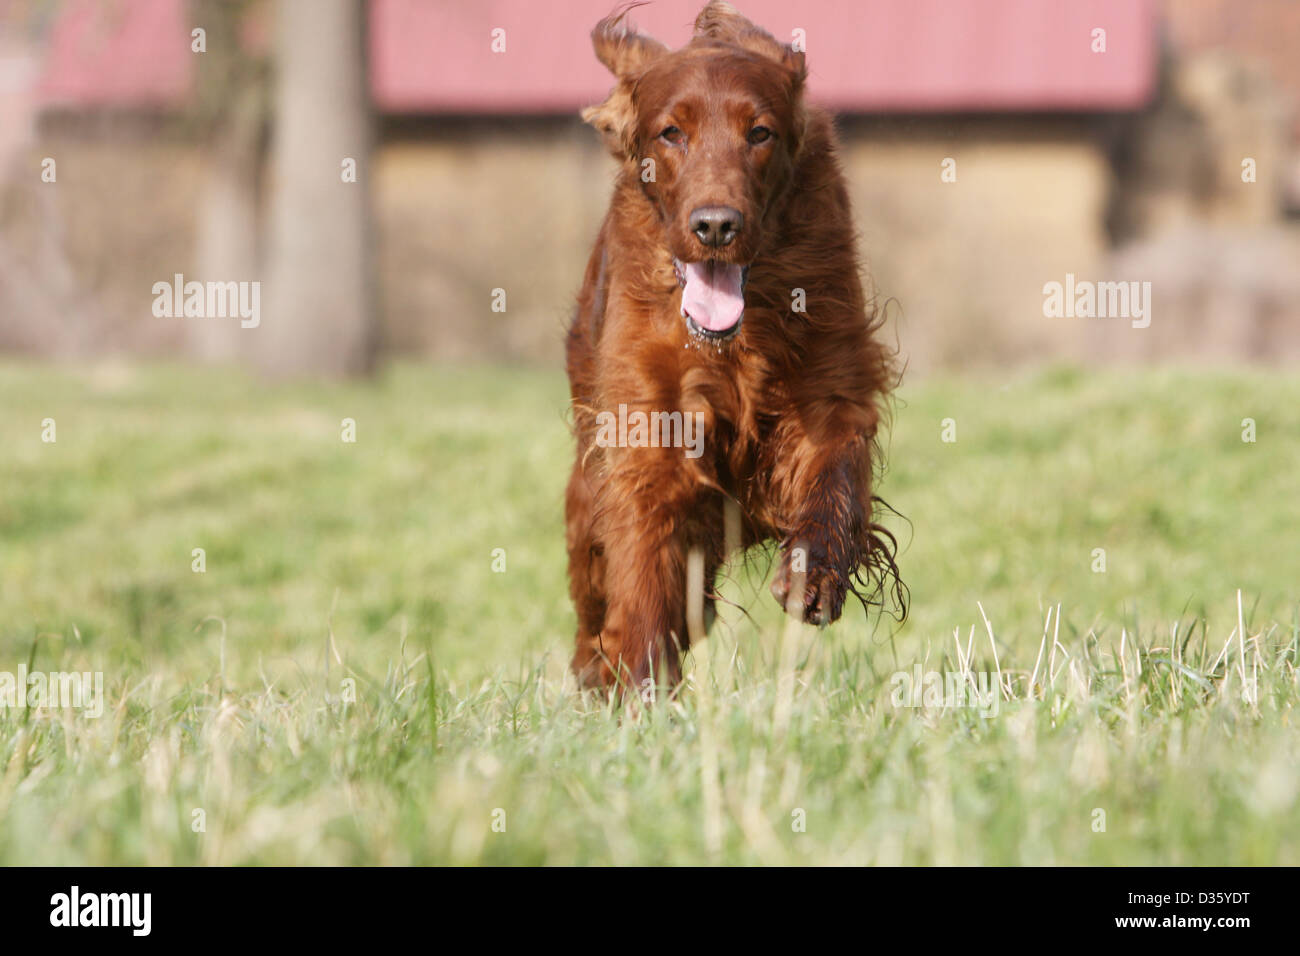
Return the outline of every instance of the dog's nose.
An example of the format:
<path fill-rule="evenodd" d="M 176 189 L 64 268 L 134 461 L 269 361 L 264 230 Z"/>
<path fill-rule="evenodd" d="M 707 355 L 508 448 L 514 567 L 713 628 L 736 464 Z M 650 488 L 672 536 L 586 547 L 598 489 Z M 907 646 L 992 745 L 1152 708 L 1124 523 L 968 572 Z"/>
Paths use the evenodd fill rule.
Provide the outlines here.
<path fill-rule="evenodd" d="M 730 244 L 743 226 L 743 216 L 737 209 L 724 206 L 705 206 L 695 209 L 690 215 L 690 228 L 704 246 L 719 247 Z"/>

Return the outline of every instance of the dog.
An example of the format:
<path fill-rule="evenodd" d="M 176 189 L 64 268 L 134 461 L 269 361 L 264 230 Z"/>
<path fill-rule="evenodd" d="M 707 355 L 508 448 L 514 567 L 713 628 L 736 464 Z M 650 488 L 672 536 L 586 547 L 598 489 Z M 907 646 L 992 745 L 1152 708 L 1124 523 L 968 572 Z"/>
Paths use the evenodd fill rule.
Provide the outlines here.
<path fill-rule="evenodd" d="M 837 620 L 850 590 L 866 603 L 882 598 L 890 581 L 901 598 L 894 537 L 874 519 L 882 502 L 872 494 L 880 463 L 878 435 L 897 376 L 892 353 L 877 341 L 879 321 L 863 290 L 848 196 L 830 115 L 804 103 L 805 54 L 776 40 L 725 3 L 711 2 L 699 13 L 690 42 L 675 52 L 628 24 L 626 9 L 602 20 L 591 32 L 596 55 L 617 80 L 606 101 L 582 111 L 620 164 L 612 199 L 589 259 L 565 348 L 577 452 L 565 499 L 569 582 L 578 622 L 572 669 L 583 687 L 623 691 L 680 684 L 682 654 L 689 648 L 687 566 L 692 549 L 703 555 L 706 619 L 714 617 L 714 580 L 728 556 L 725 507 L 739 507 L 739 546 L 779 541 L 779 564 L 770 590 L 787 611 L 821 626 Z M 703 440 L 693 450 L 675 439 L 694 424 Z"/>

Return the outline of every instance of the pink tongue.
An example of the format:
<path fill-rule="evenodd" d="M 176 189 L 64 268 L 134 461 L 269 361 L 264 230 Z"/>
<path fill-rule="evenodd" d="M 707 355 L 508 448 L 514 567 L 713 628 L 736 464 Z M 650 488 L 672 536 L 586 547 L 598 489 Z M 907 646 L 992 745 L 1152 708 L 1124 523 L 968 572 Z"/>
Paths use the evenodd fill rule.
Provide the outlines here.
<path fill-rule="evenodd" d="M 697 325 L 709 331 L 722 332 L 731 329 L 741 320 L 744 307 L 742 288 L 742 266 L 711 262 L 685 263 L 685 285 L 682 295 L 682 307 Z"/>

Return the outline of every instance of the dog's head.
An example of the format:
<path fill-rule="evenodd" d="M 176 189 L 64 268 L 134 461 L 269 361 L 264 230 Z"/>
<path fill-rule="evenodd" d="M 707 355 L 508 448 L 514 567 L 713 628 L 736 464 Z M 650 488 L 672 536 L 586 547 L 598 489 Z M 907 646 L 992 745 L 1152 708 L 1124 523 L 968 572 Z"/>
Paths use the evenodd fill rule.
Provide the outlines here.
<path fill-rule="evenodd" d="M 714 0 L 698 16 L 692 41 L 676 52 L 625 24 L 626 10 L 599 22 L 592 34 L 596 54 L 618 80 L 607 101 L 584 111 L 583 118 L 601 131 L 614 155 L 630 165 L 661 221 L 663 242 L 672 257 L 682 291 L 682 313 L 696 335 L 727 339 L 739 329 L 744 309 L 743 288 L 748 267 L 764 245 L 764 234 L 789 182 L 803 133 L 804 115 L 801 97 L 805 75 L 804 56 L 757 27 L 725 3 Z"/>

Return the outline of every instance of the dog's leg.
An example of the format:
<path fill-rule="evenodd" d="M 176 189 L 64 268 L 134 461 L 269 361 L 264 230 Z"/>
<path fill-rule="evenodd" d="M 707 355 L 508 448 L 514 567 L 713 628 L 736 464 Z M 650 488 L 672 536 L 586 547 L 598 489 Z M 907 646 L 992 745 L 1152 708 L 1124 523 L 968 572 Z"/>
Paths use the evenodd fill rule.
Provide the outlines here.
<path fill-rule="evenodd" d="M 667 521 L 653 520 L 609 547 L 608 559 L 609 607 L 602 636 L 609 646 L 619 648 L 615 671 L 623 690 L 645 695 L 651 681 L 659 687 L 675 688 L 681 677 L 681 656 L 689 645 L 685 614 L 686 560 L 687 548 L 682 535 Z"/>
<path fill-rule="evenodd" d="M 594 503 L 597 513 L 597 532 L 605 547 L 605 615 L 598 641 L 613 669 L 598 676 L 601 682 L 617 681 L 621 690 L 643 694 L 650 679 L 660 687 L 675 688 L 681 677 L 681 657 L 690 644 L 686 624 L 686 562 L 690 545 L 699 543 L 699 529 L 691 516 L 698 513 L 700 494 L 695 476 L 677 460 L 674 449 L 621 449 Z"/>
<path fill-rule="evenodd" d="M 580 471 L 575 468 L 566 498 L 571 595 L 579 618 L 572 669 L 583 687 L 633 689 L 640 694 L 653 673 L 656 684 L 675 686 L 680 680 L 680 655 L 688 644 L 685 623 L 685 547 L 672 512 L 661 503 L 637 502 L 611 495 L 599 522 L 605 533 L 598 537 L 594 527 L 597 500 Z"/>
<path fill-rule="evenodd" d="M 688 538 L 692 548 L 699 548 L 704 556 L 704 593 L 702 609 L 704 633 L 709 633 L 716 618 L 717 580 L 719 572 L 728 559 L 744 548 L 739 507 L 732 500 L 719 493 L 709 495 L 708 499 L 688 529 Z M 729 531 L 726 524 L 725 511 L 728 507 L 734 509 L 734 527 Z M 728 538 L 729 533 L 734 535 L 734 540 Z"/>
<path fill-rule="evenodd" d="M 604 548 L 595 536 L 593 508 L 594 492 L 592 482 L 599 479 L 587 472 L 580 457 L 573 468 L 566 491 L 566 538 L 570 592 L 578 620 L 575 655 L 570 666 L 583 687 L 605 686 L 612 680 L 611 657 L 601 646 L 601 634 L 606 613 Z"/>
<path fill-rule="evenodd" d="M 862 544 L 870 519 L 871 504 L 867 442 L 863 435 L 812 457 L 811 467 L 791 470 L 788 481 L 779 486 L 783 499 L 777 509 L 784 514 L 781 564 L 770 588 L 780 604 L 809 623 L 825 625 L 839 618 L 853 573 L 863 559 Z M 790 586 L 800 571 L 804 573 L 804 595 L 790 604 Z"/>

